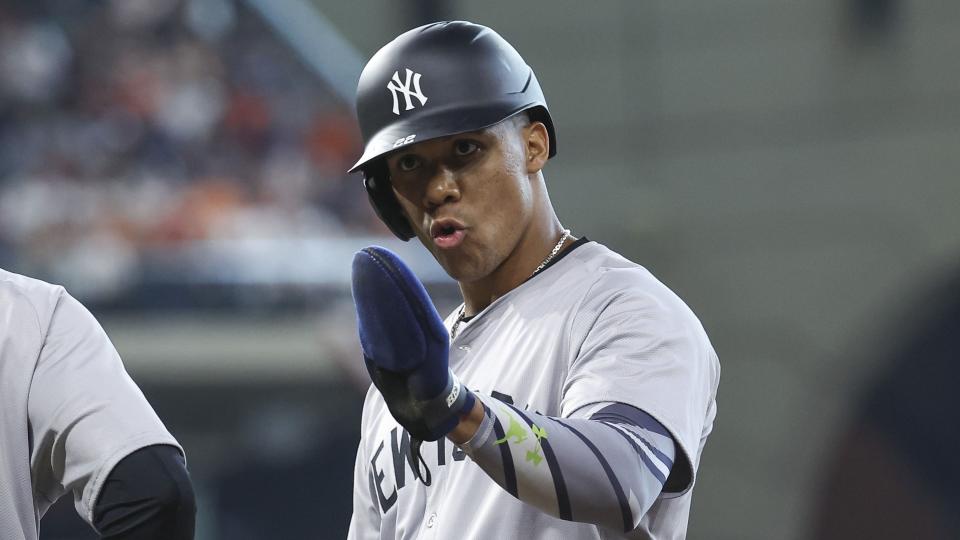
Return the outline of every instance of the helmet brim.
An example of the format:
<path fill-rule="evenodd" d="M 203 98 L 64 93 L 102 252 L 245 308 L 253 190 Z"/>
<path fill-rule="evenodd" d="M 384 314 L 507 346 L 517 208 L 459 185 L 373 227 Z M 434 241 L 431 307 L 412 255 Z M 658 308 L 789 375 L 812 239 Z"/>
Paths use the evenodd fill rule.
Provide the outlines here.
<path fill-rule="evenodd" d="M 542 105 L 538 100 L 519 104 L 512 100 L 503 100 L 472 107 L 458 106 L 432 110 L 428 113 L 411 114 L 408 118 L 392 123 L 374 135 L 366 145 L 362 156 L 347 172 L 352 173 L 362 169 L 371 162 L 399 149 L 422 142 L 439 138 L 486 129 L 526 109 Z M 551 148 L 550 155 L 554 155 L 553 143 L 553 126 L 550 124 Z"/>

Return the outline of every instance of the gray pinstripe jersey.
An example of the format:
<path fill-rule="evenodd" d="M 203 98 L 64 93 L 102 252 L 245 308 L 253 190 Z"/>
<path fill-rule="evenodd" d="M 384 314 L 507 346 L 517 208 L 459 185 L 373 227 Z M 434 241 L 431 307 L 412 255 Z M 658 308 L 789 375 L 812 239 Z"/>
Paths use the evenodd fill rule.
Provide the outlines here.
<path fill-rule="evenodd" d="M 680 299 L 644 269 L 597 243 L 588 242 L 567 253 L 563 259 L 491 304 L 461 328 L 451 345 L 451 367 L 471 389 L 546 415 L 562 417 L 587 417 L 597 403 L 620 402 L 639 408 L 658 420 L 671 434 L 677 444 L 677 458 L 667 487 L 628 538 L 684 538 L 697 466 L 716 414 L 716 394 L 720 372 L 718 359 L 698 319 Z M 355 467 L 354 511 L 349 538 L 363 539 L 530 538 L 587 539 L 624 537 L 623 533 L 555 518 L 509 495 L 447 440 L 423 444 L 422 453 L 434 476 L 429 488 L 414 479 L 404 451 L 410 440 L 389 414 L 379 393 L 371 386 L 363 409 L 362 436 Z M 449 330 L 453 315 L 446 321 Z"/>
<path fill-rule="evenodd" d="M 117 462 L 139 448 L 157 444 L 179 445 L 170 435 L 125 370 L 112 344 L 91 314 L 62 288 L 0 269 L 0 453 L 0 536 L 5 540 L 36 540 L 40 517 L 62 494 L 73 492 L 76 508 L 84 520 L 92 523 L 94 503 L 107 476 Z"/>

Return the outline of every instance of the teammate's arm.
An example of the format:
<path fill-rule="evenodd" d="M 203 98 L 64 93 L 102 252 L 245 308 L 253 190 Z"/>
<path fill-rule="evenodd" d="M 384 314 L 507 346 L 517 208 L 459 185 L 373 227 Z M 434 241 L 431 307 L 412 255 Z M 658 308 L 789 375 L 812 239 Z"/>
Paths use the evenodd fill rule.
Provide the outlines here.
<path fill-rule="evenodd" d="M 598 407 L 585 408 L 570 418 L 556 418 L 522 410 L 489 396 L 476 395 L 478 403 L 474 409 L 448 437 L 457 444 L 496 482 L 513 496 L 561 519 L 591 523 L 626 532 L 634 529 L 660 493 L 673 464 L 675 451 L 672 438 L 658 422 L 639 409 L 620 403 L 608 403 Z"/>
<path fill-rule="evenodd" d="M 109 539 L 126 540 L 155 539 L 176 540 L 193 539 L 195 507 L 192 489 L 180 448 L 125 370 L 118 354 L 95 318 L 75 299 L 61 291 L 47 327 L 31 385 L 28 407 L 32 442 L 31 471 L 36 492 L 42 497 L 53 502 L 65 491 L 72 492 L 80 517 Z"/>
<path fill-rule="evenodd" d="M 177 448 L 169 445 L 155 445 L 138 450 L 121 460 L 108 476 L 95 505 L 93 526 L 105 540 L 187 540 L 193 538 L 196 505 L 194 493 L 184 458 Z"/>

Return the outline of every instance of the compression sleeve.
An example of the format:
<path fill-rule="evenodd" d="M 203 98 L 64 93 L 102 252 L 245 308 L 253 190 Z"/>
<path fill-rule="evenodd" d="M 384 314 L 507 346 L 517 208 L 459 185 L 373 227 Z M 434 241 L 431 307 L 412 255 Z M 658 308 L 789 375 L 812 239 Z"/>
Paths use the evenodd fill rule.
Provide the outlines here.
<path fill-rule="evenodd" d="M 673 463 L 675 452 L 674 442 L 664 427 L 640 409 L 621 403 L 608 403 L 600 407 L 591 407 L 584 417 L 556 418 L 522 410 L 489 396 L 477 395 L 484 405 L 484 418 L 475 436 L 461 447 L 491 478 L 513 496 L 551 515 L 565 520 L 590 523 L 625 532 L 635 529 L 660 494 Z"/>
<path fill-rule="evenodd" d="M 134 452 L 120 461 L 107 477 L 95 507 L 93 524 L 102 538 L 113 540 L 190 540 L 194 539 L 195 513 L 195 498 L 185 461 L 178 448 L 166 445 L 147 446 Z"/>

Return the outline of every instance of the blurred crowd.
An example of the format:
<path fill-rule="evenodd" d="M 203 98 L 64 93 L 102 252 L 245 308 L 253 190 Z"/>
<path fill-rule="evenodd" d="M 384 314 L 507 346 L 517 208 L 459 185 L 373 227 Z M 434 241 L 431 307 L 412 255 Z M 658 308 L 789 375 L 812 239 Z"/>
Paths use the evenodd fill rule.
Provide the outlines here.
<path fill-rule="evenodd" d="M 126 293 L 143 281 L 145 262 L 199 243 L 240 238 L 328 238 L 385 232 L 366 203 L 358 179 L 344 174 L 358 154 L 359 137 L 350 116 L 351 105 L 340 102 L 255 13 L 235 0 L 6 0 L 0 4 L 0 266 L 80 288 L 79 295 L 90 302 Z"/>

